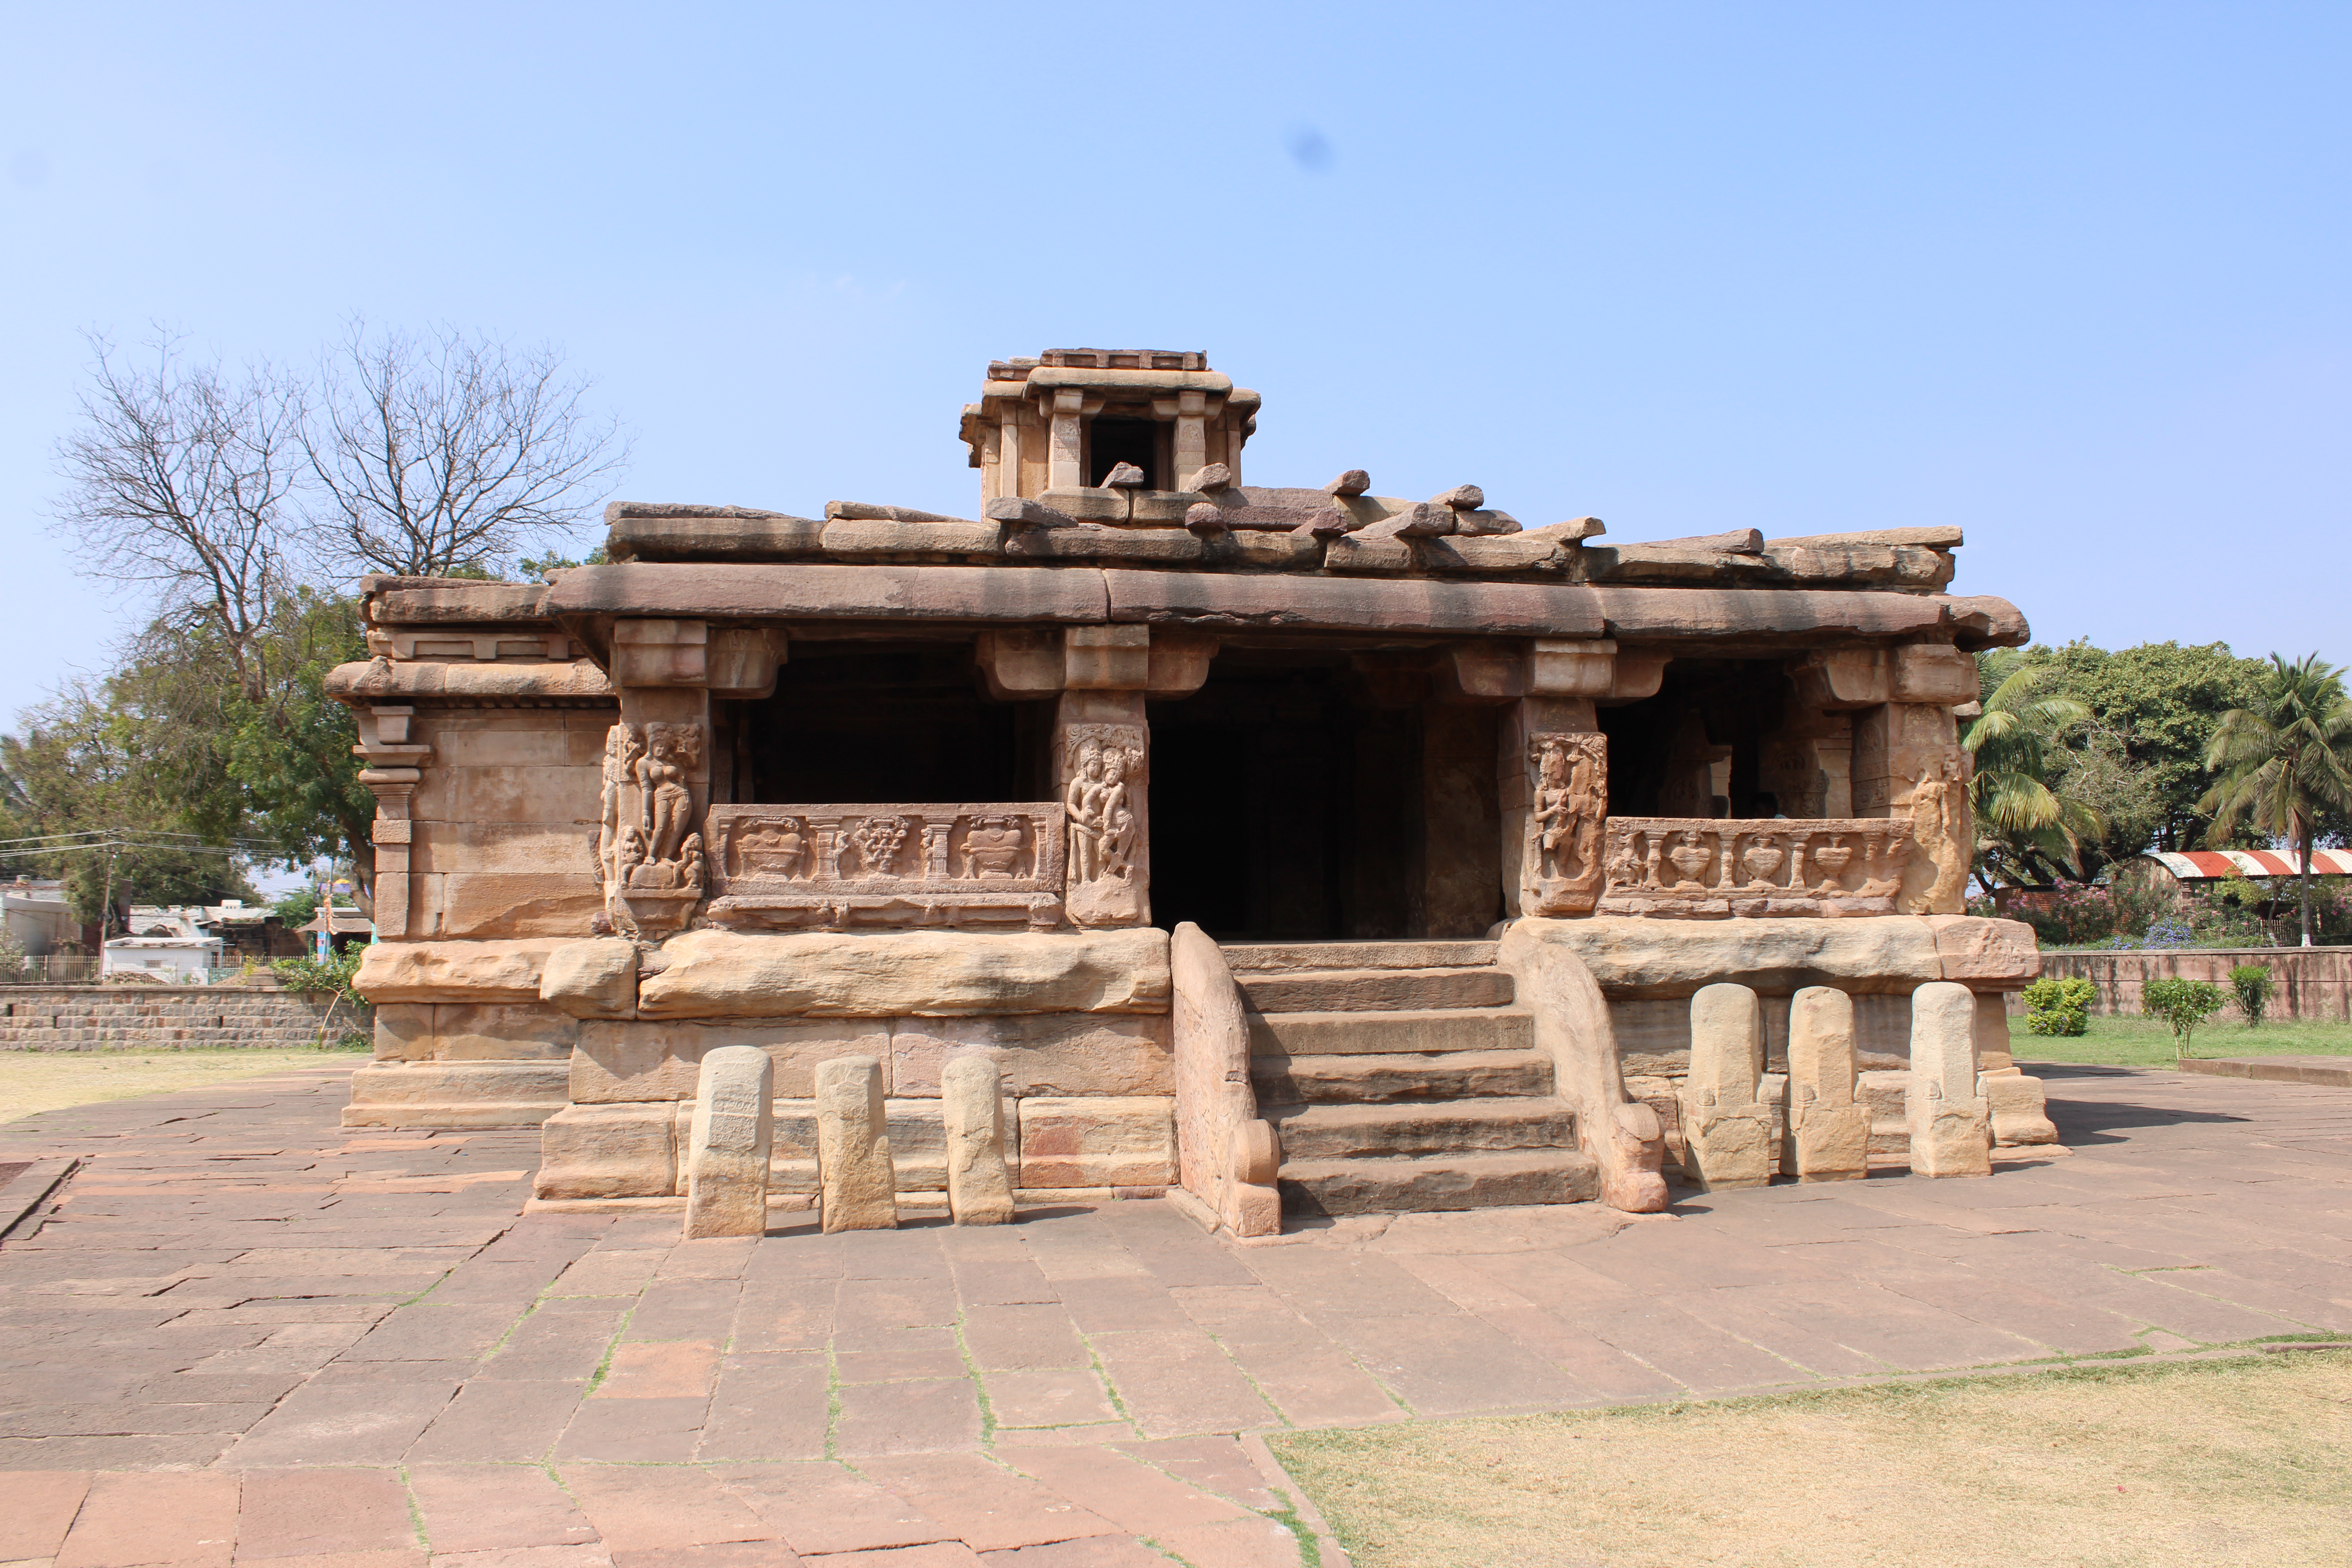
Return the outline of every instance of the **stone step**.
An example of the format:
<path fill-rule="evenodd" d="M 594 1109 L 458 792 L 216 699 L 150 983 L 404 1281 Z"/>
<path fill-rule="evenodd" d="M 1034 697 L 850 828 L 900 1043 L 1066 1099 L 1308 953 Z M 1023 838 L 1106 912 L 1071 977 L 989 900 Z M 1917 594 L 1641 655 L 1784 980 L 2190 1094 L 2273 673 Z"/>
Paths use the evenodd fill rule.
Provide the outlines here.
<path fill-rule="evenodd" d="M 1574 1147 L 1574 1112 L 1562 1101 L 1550 1096 L 1373 1103 L 1262 1105 L 1261 1112 L 1276 1129 L 1286 1163 L 1388 1156 Z"/>
<path fill-rule="evenodd" d="M 1260 1100 L 1271 1103 L 1350 1103 L 1470 1097 L 1544 1096 L 1554 1092 L 1553 1065 L 1548 1054 L 1534 1050 L 1495 1050 L 1433 1054 L 1374 1054 L 1255 1058 L 1251 1072 Z"/>
<path fill-rule="evenodd" d="M 1589 1201 L 1598 1196 L 1600 1182 L 1596 1162 L 1576 1150 L 1564 1148 L 1475 1153 L 1285 1163 L 1278 1180 L 1286 1211 L 1296 1214 L 1335 1215 L 1439 1211 Z"/>
<path fill-rule="evenodd" d="M 1515 999 L 1514 977 L 1507 972 L 1489 966 L 1465 968 L 1293 970 L 1239 973 L 1235 979 L 1251 1007 L 1260 1012 L 1436 1010 L 1507 1005 Z"/>
<path fill-rule="evenodd" d="M 1235 973 L 1295 970 L 1413 969 L 1486 966 L 1495 963 L 1499 944 L 1486 941 L 1397 941 L 1393 942 L 1311 942 L 1220 944 L 1228 964 Z"/>
<path fill-rule="evenodd" d="M 1533 1015 L 1518 1008 L 1416 1010 L 1382 1012 L 1320 1011 L 1252 1014 L 1248 1016 L 1252 1056 L 1285 1056 L 1524 1050 L 1534 1047 Z"/>

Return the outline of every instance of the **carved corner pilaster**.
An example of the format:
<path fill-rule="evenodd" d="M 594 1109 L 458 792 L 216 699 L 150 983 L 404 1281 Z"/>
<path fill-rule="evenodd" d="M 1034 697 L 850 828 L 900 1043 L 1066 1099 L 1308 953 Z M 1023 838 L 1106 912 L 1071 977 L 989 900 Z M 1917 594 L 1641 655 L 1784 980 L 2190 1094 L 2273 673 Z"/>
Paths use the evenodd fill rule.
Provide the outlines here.
<path fill-rule="evenodd" d="M 1526 771 L 1528 804 L 1520 868 L 1520 909 L 1526 914 L 1553 916 L 1591 913 L 1599 897 L 1603 880 L 1602 844 L 1608 807 L 1607 739 L 1599 733 L 1538 731 L 1529 734 L 1522 765 Z"/>
<path fill-rule="evenodd" d="M 378 810 L 370 833 L 375 857 L 372 917 L 378 937 L 397 940 L 411 936 L 410 853 L 413 838 L 412 803 L 433 748 L 412 738 L 415 707 L 404 704 L 371 704 L 355 714 L 362 742 L 352 750 L 365 764 L 355 776 L 376 798 Z"/>

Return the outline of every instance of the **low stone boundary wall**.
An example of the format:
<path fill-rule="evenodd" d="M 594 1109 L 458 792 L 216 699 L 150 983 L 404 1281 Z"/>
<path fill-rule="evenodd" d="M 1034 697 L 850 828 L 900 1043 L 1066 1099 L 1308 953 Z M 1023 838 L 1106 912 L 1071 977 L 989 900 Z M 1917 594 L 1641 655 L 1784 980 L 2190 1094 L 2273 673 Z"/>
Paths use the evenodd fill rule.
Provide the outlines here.
<path fill-rule="evenodd" d="M 329 1045 L 350 1032 L 372 1033 L 373 1009 L 334 1005 L 333 998 L 236 986 L 139 985 L 0 986 L 0 1050 L 62 1051 L 125 1048 L 168 1050 L 222 1047 L 300 1048 L 318 1044 L 323 1026 Z"/>
<path fill-rule="evenodd" d="M 2352 1022 L 2352 947 L 2234 949 L 2231 950 L 2170 950 L 2105 952 L 2042 952 L 2042 973 L 2049 977 L 2090 979 L 2100 990 L 2093 1010 L 2102 1016 L 2137 1016 L 2142 1010 L 2141 991 L 2148 980 L 2175 976 L 2209 981 L 2229 990 L 2228 970 L 2249 962 L 2267 964 L 2273 973 L 2273 993 L 2264 1016 L 2271 1019 Z M 2011 1010 L 2021 1013 L 2023 1004 L 2011 995 Z M 2233 1002 L 2223 1016 L 2241 1016 Z"/>

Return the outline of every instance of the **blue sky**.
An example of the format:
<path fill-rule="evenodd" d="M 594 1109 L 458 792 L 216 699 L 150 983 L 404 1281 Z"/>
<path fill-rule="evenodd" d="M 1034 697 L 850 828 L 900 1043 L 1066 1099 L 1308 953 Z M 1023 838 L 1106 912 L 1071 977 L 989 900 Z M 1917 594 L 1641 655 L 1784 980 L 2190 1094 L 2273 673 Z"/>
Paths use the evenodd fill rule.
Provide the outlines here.
<path fill-rule="evenodd" d="M 1961 590 L 2011 597 L 2046 640 L 2178 638 L 2352 659 L 2341 616 L 2352 424 L 2346 165 L 2352 11 L 2341 5 L 1645 5 L 158 6 L 8 5 L 0 61 L 0 721 L 105 651 L 135 606 L 84 581 L 44 521 L 92 328 L 131 341 L 161 321 L 223 356 L 305 360 L 354 311 L 388 324 L 450 323 L 561 344 L 637 437 L 622 496 L 814 510 L 834 497 L 971 512 L 978 493 L 954 425 L 988 358 L 1076 345 L 1195 348 L 1266 399 L 1246 477 L 1315 485 L 1352 466 L 1407 496 L 1474 481 L 1529 526 L 1596 512 L 1622 540 L 1757 526 L 1771 533 L 1962 522 Z"/>

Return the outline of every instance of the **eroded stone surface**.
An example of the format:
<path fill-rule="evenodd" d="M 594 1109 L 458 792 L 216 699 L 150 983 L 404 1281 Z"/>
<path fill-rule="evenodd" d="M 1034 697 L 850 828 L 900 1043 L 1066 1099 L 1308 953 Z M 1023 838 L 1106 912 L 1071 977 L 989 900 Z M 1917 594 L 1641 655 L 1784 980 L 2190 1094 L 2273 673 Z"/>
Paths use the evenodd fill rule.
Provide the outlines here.
<path fill-rule="evenodd" d="M 1692 1064 L 1681 1091 L 1685 1177 L 1702 1191 L 1765 1185 L 1777 1164 L 1770 1111 L 1757 1097 L 1764 1061 L 1762 1020 L 1755 993 L 1743 985 L 1720 983 L 1703 987 L 1692 999 Z"/>
<path fill-rule="evenodd" d="M 1913 994 L 1912 1069 L 1907 1110 L 1912 1173 L 1930 1176 L 1990 1175 L 1992 1135 L 1987 1101 L 1979 1096 L 1975 1050 L 1976 997 L 1966 986 L 1947 981 L 1921 985 Z"/>
<path fill-rule="evenodd" d="M 687 1205 L 684 1234 L 688 1238 L 762 1235 L 766 1227 L 767 1179 L 773 1132 L 774 1065 L 768 1052 L 754 1046 L 722 1047 L 703 1056 L 687 1157 Z"/>
<path fill-rule="evenodd" d="M 1003 1116 L 1003 1075 L 995 1064 L 984 1057 L 965 1054 L 950 1060 L 943 1072 L 941 1103 L 947 1149 L 946 1182 L 951 1215 L 958 1225 L 995 1225 L 1011 1223 L 1014 1215 Z"/>
<path fill-rule="evenodd" d="M 871 1057 L 855 1056 L 829 1059 L 816 1069 L 817 1151 L 822 1222 L 825 1232 L 895 1228 L 898 1223 L 896 1201 L 897 1185 L 886 1119 L 880 1060 Z"/>
<path fill-rule="evenodd" d="M 1856 1064 L 1853 998 L 1830 987 L 1809 987 L 1798 993 L 1790 1005 L 1788 1054 L 1788 1143 L 1784 1162 L 1801 1181 L 1857 1180 L 1866 1176 L 1869 1110 L 1854 1102 Z"/>

